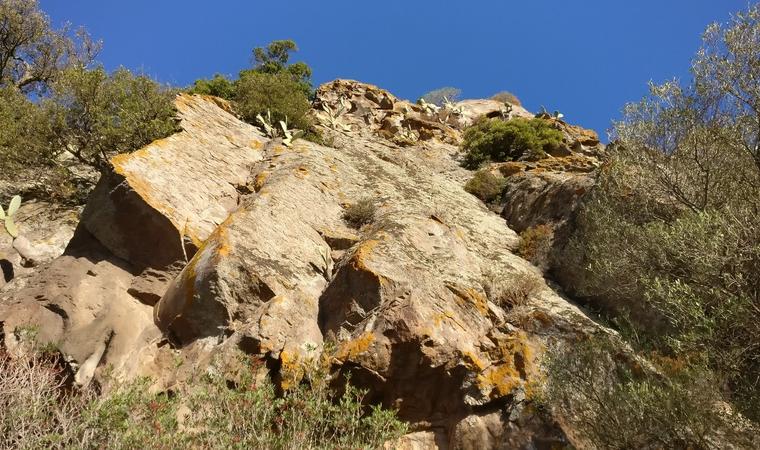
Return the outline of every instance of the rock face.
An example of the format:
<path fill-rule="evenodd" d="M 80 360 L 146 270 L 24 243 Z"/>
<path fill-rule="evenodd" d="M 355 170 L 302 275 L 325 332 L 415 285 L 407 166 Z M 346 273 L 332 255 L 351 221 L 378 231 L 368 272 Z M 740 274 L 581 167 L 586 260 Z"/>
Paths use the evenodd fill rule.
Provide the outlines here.
<path fill-rule="evenodd" d="M 109 364 L 118 379 L 151 374 L 162 388 L 183 380 L 173 358 L 191 361 L 193 368 L 204 367 L 214 356 L 236 349 L 268 358 L 283 389 L 298 381 L 300 363 L 318 355 L 329 341 L 336 371 L 369 390 L 369 401 L 395 408 L 420 430 L 405 439 L 403 448 L 546 448 L 567 443 L 568 438 L 552 417 L 530 413 L 533 396 L 542 381 L 540 366 L 543 353 L 554 341 L 572 339 L 600 328 L 545 284 L 536 268 L 513 253 L 519 241 L 514 230 L 461 187 L 471 175 L 456 162 L 459 122 L 433 121 L 425 111 L 378 88 L 352 81 L 339 80 L 320 87 L 316 96 L 320 114 L 338 116 L 346 127 L 331 125 L 329 116 L 321 119 L 334 148 L 299 140 L 289 148 L 264 138 L 255 128 L 236 119 L 219 99 L 181 95 L 177 101 L 184 131 L 133 153 L 113 158 L 113 172 L 102 178 L 86 209 L 75 237 L 64 254 L 26 278 L 15 280 L 0 293 L 0 320 L 8 347 L 15 345 L 20 327 L 35 324 L 79 366 L 78 381 L 86 382 Z M 508 287 L 527 276 L 540 280 L 525 303 L 512 307 L 486 295 L 495 280 Z M 566 200 L 539 199 L 542 188 L 533 180 L 514 182 L 515 205 L 505 205 L 505 214 L 531 224 L 517 197 L 524 188 L 534 193 L 523 201 L 561 209 Z M 346 207 L 369 197 L 377 207 L 373 222 L 352 230 L 343 218 Z"/>

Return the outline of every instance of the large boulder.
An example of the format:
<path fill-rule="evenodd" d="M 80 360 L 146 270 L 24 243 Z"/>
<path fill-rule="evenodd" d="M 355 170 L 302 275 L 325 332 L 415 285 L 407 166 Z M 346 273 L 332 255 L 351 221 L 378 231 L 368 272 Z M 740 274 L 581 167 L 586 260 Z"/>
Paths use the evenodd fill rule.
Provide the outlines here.
<path fill-rule="evenodd" d="M 176 103 L 183 131 L 157 141 L 135 152 L 117 156 L 112 161 L 113 169 L 100 180 L 82 216 L 82 225 L 115 255 L 139 267 L 162 268 L 193 254 L 200 245 L 238 204 L 239 190 L 246 187 L 251 166 L 261 159 L 261 149 L 265 141 L 256 128 L 238 120 L 224 109 L 225 105 L 210 97 L 191 96 L 183 94 L 177 97 Z"/>

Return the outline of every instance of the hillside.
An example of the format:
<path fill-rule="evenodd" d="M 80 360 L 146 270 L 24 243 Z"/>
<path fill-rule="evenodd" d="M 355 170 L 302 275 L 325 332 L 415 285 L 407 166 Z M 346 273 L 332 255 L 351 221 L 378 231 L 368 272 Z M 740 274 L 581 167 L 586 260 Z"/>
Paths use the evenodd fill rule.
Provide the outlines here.
<path fill-rule="evenodd" d="M 563 445 L 573 441 L 559 417 L 535 413 L 533 396 L 543 382 L 541 363 L 547 349 L 569 345 L 593 333 L 610 333 L 571 302 L 530 263 L 515 254 L 519 238 L 508 221 L 523 229 L 535 220 L 565 221 L 584 189 L 574 187 L 571 194 L 563 186 L 589 185 L 603 149 L 593 133 L 556 121 L 566 140 L 561 154 L 510 169 L 514 195 L 501 207 L 506 221 L 462 188 L 472 174 L 459 165 L 461 130 L 480 116 L 499 113 L 501 103 L 486 100 L 461 102 L 456 116 L 442 123 L 427 116 L 421 106 L 402 101 L 382 89 L 358 82 L 338 80 L 318 88 L 315 109 L 322 112 L 346 107 L 336 128 L 323 116 L 324 132 L 334 140 L 330 147 L 297 139 L 289 148 L 231 115 L 222 99 L 181 94 L 176 101 L 183 131 L 137 151 L 112 158 L 113 170 L 100 179 L 64 252 L 30 271 L 16 267 L 17 276 L 3 288 L 0 319 L 5 347 L 10 351 L 21 346 L 19 329 L 32 326 L 40 330 L 36 339 L 57 344 L 80 384 L 95 382 L 103 385 L 148 376 L 156 390 L 173 389 L 210 365 L 224 371 L 238 350 L 265 360 L 268 374 L 284 389 L 302 377 L 301 365 L 330 347 L 333 371 L 368 391 L 367 401 L 398 409 L 399 417 L 413 425 L 408 446 L 446 442 L 453 448 L 473 448 Z M 345 210 L 365 198 L 377 206 L 370 222 L 356 228 L 345 220 Z M 34 244 L 50 238 L 50 231 L 35 236 Z M 48 230 L 59 230 L 66 225 L 56 222 Z"/>

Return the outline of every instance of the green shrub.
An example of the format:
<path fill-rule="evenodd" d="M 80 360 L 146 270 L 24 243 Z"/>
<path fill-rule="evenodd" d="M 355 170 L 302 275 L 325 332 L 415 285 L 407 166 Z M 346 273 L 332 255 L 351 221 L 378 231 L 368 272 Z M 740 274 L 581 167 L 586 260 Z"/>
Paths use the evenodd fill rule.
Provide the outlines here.
<path fill-rule="evenodd" d="M 623 119 L 614 126 L 619 143 L 608 150 L 609 158 L 594 189 L 579 212 L 573 237 L 558 260 L 564 261 L 562 269 L 557 272 L 566 288 L 616 320 L 628 317 L 637 343 L 708 369 L 727 400 L 748 418 L 760 421 L 760 272 L 760 196 L 760 156 L 757 144 L 760 126 L 752 106 L 760 103 L 755 76 L 745 68 L 757 64 L 760 44 L 753 36 L 760 34 L 760 5 L 754 5 L 748 12 L 735 15 L 728 29 L 713 24 L 704 35 L 706 41 L 692 64 L 694 79 L 687 87 L 674 82 L 650 86 L 650 94 L 640 102 L 626 105 Z"/>
<path fill-rule="evenodd" d="M 656 367 L 670 376 L 658 375 L 636 356 L 624 353 L 620 342 L 601 336 L 586 340 L 571 347 L 556 348 L 549 352 L 544 368 L 548 377 L 539 398 L 540 403 L 562 417 L 576 432 L 576 437 L 591 443 L 595 448 L 616 449 L 651 448 L 691 448 L 698 449 L 721 448 L 730 443 L 741 448 L 755 448 L 756 442 L 750 425 L 737 414 L 721 405 L 722 399 L 709 372 L 683 369 L 678 361 L 667 359 L 667 367 Z"/>
<path fill-rule="evenodd" d="M 40 108 L 14 87 L 0 88 L 0 133 L 0 169 L 5 180 L 12 181 L 18 179 L 21 170 L 32 167 L 51 166 L 54 153 L 53 149 L 48 143 L 46 138 L 49 134 L 46 117 Z"/>
<path fill-rule="evenodd" d="M 563 137 L 561 132 L 552 127 L 548 121 L 541 119 L 516 118 L 508 121 L 497 119 L 486 119 L 479 121 L 465 130 L 462 145 L 462 149 L 466 152 L 463 163 L 465 167 L 472 169 L 478 168 L 482 164 L 487 161 L 503 162 L 524 159 L 533 160 L 545 157 L 547 152 L 561 145 Z"/>
<path fill-rule="evenodd" d="M 0 353 L 0 433 L 3 447 L 26 449 L 47 448 L 158 448 L 167 449 L 256 448 L 281 449 L 380 448 L 385 441 L 397 438 L 406 432 L 407 426 L 398 420 L 394 412 L 361 404 L 365 393 L 348 384 L 340 395 L 331 390 L 325 369 L 314 367 L 308 372 L 305 381 L 280 395 L 268 378 L 259 379 L 256 375 L 260 362 L 243 360 L 240 369 L 233 380 L 218 374 L 200 376 L 189 384 L 177 387 L 170 395 L 150 393 L 148 380 L 143 379 L 116 387 L 104 396 L 97 396 L 93 389 L 65 388 L 65 375 L 53 360 L 30 354 L 12 358 Z"/>
<path fill-rule="evenodd" d="M 271 74 L 254 72 L 247 72 L 237 81 L 235 99 L 238 111 L 245 120 L 250 123 L 255 123 L 255 117 L 259 114 L 265 115 L 270 110 L 274 124 L 280 120 L 287 120 L 289 127 L 304 130 L 310 129 L 313 123 L 310 113 L 311 105 L 300 84 L 288 73 Z"/>
<path fill-rule="evenodd" d="M 234 82 L 220 74 L 216 74 L 210 79 L 197 79 L 192 86 L 188 89 L 188 93 L 193 94 L 209 95 L 218 97 L 229 100 L 232 100 L 235 94 L 235 89 Z"/>
<path fill-rule="evenodd" d="M 549 225 L 542 224 L 529 228 L 520 233 L 520 242 L 517 250 L 517 254 L 529 261 L 544 271 L 548 269 L 549 265 L 549 259 L 554 233 L 554 229 Z"/>
<path fill-rule="evenodd" d="M 123 68 L 109 74 L 101 67 L 91 70 L 80 67 L 74 67 L 63 72 L 58 80 L 53 83 L 51 97 L 42 103 L 51 123 L 51 135 L 55 151 L 60 154 L 67 151 L 75 156 L 81 163 L 103 170 L 107 167 L 109 157 L 115 154 L 134 151 L 157 139 L 168 136 L 178 130 L 174 105 L 175 91 L 158 83 L 145 75 L 136 75 Z"/>
<path fill-rule="evenodd" d="M 502 91 L 492 96 L 491 99 L 504 103 L 509 103 L 513 105 L 522 106 L 521 101 L 515 95 L 510 92 L 506 91 Z"/>
<path fill-rule="evenodd" d="M 499 199 L 503 191 L 506 184 L 506 180 L 493 174 L 487 170 L 482 170 L 475 173 L 475 174 L 466 184 L 464 188 L 466 192 L 476 196 L 485 203 L 490 203 Z"/>
<path fill-rule="evenodd" d="M 461 90 L 457 88 L 451 87 L 444 87 L 442 88 L 436 89 L 425 94 L 420 98 L 424 101 L 438 106 L 443 106 L 446 98 L 453 103 L 458 99 L 461 94 Z"/>
<path fill-rule="evenodd" d="M 377 208 L 375 201 L 371 198 L 363 198 L 347 207 L 344 212 L 343 217 L 346 222 L 351 226 L 355 228 L 359 228 L 374 221 Z"/>

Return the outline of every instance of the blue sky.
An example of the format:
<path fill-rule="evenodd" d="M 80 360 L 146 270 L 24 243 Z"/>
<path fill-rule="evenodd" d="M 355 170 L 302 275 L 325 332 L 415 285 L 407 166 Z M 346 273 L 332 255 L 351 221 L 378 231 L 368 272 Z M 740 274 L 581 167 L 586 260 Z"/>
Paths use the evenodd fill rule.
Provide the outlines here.
<path fill-rule="evenodd" d="M 378 85 L 403 98 L 415 99 L 427 91 L 443 86 L 459 87 L 466 98 L 487 97 L 500 90 L 513 91 L 531 111 L 543 106 L 563 111 L 569 121 L 598 130 L 603 136 L 625 103 L 644 96 L 648 80 L 659 82 L 674 77 L 687 78 L 690 60 L 699 45 L 701 33 L 710 22 L 727 20 L 731 13 L 747 8 L 748 0 L 533 0 L 467 1 L 389 0 L 368 2 L 353 0 L 293 1 L 219 0 L 203 2 L 195 0 L 41 0 L 41 6 L 57 25 L 67 21 L 84 26 L 105 44 L 99 59 L 110 69 L 121 66 L 144 71 L 164 82 L 182 86 L 215 73 L 233 74 L 250 65 L 251 49 L 277 39 L 294 39 L 301 49 L 295 58 L 311 64 L 316 84 L 338 78 L 352 78 Z"/>

